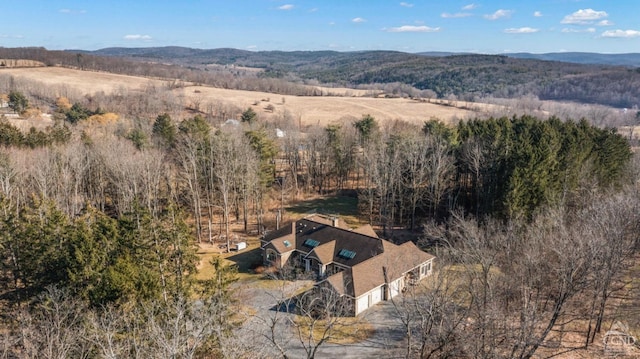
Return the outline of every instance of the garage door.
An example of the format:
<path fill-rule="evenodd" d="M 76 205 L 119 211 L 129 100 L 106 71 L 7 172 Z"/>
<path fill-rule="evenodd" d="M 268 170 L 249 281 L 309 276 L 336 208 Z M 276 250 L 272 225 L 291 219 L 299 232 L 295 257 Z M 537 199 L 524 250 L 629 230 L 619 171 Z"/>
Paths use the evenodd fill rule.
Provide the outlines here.
<path fill-rule="evenodd" d="M 371 295 L 371 303 L 372 305 L 377 303 L 381 301 L 383 297 L 383 287 L 380 287 L 372 292 Z"/>
<path fill-rule="evenodd" d="M 364 295 L 357 300 L 357 314 L 365 310 L 369 307 L 369 295 Z"/>

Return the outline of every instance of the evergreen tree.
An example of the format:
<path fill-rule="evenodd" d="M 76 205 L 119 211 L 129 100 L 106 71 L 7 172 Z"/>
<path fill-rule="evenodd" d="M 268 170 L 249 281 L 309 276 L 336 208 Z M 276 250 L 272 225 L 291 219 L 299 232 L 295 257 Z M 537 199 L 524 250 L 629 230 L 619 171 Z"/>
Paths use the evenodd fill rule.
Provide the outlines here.
<path fill-rule="evenodd" d="M 275 157 L 278 152 L 278 148 L 273 139 L 269 138 L 265 131 L 260 130 L 258 131 L 247 131 L 245 134 L 248 139 L 251 146 L 258 153 L 260 160 L 260 175 L 261 183 L 265 188 L 273 182 L 275 173 Z"/>
<path fill-rule="evenodd" d="M 368 114 L 367 115 L 363 115 L 362 119 L 355 122 L 354 126 L 357 130 L 360 137 L 360 142 L 362 146 L 369 141 L 374 134 L 378 129 L 378 125 L 374 117 Z"/>
<path fill-rule="evenodd" d="M 85 108 L 79 103 L 74 103 L 70 109 L 65 112 L 65 117 L 68 122 L 74 124 L 80 121 L 85 120 L 95 113 Z"/>
<path fill-rule="evenodd" d="M 29 102 L 22 92 L 16 91 L 10 91 L 9 96 L 8 94 L 9 99 L 8 104 L 11 109 L 17 113 L 23 113 L 29 106 Z"/>
<path fill-rule="evenodd" d="M 105 294 L 105 278 L 106 272 L 114 263 L 114 259 L 118 257 L 118 247 L 119 239 L 118 222 L 92 207 L 88 207 L 83 215 L 74 221 L 72 229 L 69 234 L 69 240 L 67 249 L 68 255 L 66 264 L 69 281 L 68 286 L 80 297 L 85 300 L 89 300 L 93 305 L 104 305 L 110 300 Z"/>
<path fill-rule="evenodd" d="M 256 122 L 257 118 L 257 113 L 250 107 L 248 107 L 241 115 L 241 121 L 250 124 L 250 125 Z"/>
<path fill-rule="evenodd" d="M 466 121 L 458 124 L 457 131 L 463 148 L 473 141 L 482 144 L 484 166 L 477 181 L 464 182 L 470 175 L 468 168 L 464 166 L 464 151 L 458 151 L 458 184 L 461 188 L 462 200 L 467 209 L 476 208 L 479 216 L 494 215 L 505 218 L 520 217 L 531 218 L 537 209 L 544 205 L 551 205 L 572 200 L 582 184 L 594 181 L 603 187 L 620 185 L 625 180 L 625 172 L 631 156 L 628 142 L 612 130 L 601 130 L 583 121 L 576 123 L 571 121 L 563 122 L 554 117 L 544 121 L 530 116 L 521 117 Z"/>
<path fill-rule="evenodd" d="M 176 127 L 173 123 L 170 116 L 166 113 L 165 113 L 158 116 L 154 122 L 152 131 L 153 135 L 161 141 L 163 147 L 170 148 L 174 146 L 176 138 Z"/>
<path fill-rule="evenodd" d="M 2 121 L 0 123 L 0 145 L 5 147 L 16 146 L 20 146 L 24 144 L 24 136 L 22 132 L 16 127 L 8 122 Z"/>

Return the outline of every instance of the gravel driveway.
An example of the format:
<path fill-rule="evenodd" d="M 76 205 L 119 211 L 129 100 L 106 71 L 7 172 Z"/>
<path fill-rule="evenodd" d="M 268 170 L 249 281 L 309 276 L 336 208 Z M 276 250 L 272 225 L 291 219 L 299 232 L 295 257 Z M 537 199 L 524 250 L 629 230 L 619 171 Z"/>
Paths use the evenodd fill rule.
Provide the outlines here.
<path fill-rule="evenodd" d="M 244 305 L 253 309 L 242 327 L 237 334 L 251 342 L 251 346 L 256 348 L 255 357 L 282 357 L 279 351 L 268 338 L 273 334 L 289 358 L 306 358 L 307 354 L 296 335 L 291 324 L 292 314 L 275 310 L 277 302 L 287 296 L 282 293 L 293 293 L 312 282 L 297 281 L 288 283 L 278 288 L 262 288 L 254 283 L 248 283 L 239 290 Z M 349 344 L 337 344 L 327 343 L 318 348 L 315 358 L 336 358 L 345 359 L 368 358 L 396 358 L 403 357 L 404 331 L 399 320 L 394 317 L 395 308 L 391 302 L 381 302 L 360 315 L 363 318 L 374 326 L 375 332 L 372 336 L 359 343 Z"/>

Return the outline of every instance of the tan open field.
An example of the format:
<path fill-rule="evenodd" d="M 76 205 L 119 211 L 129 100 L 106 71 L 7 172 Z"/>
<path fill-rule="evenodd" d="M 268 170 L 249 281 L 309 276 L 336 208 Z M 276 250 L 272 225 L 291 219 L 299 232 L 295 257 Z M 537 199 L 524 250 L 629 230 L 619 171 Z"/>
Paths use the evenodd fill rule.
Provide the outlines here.
<path fill-rule="evenodd" d="M 187 101 L 197 100 L 204 109 L 207 103 L 220 102 L 231 104 L 243 109 L 252 106 L 260 116 L 270 117 L 287 111 L 304 126 L 316 124 L 325 125 L 346 118 L 359 118 L 365 114 L 369 114 L 380 121 L 400 119 L 419 124 L 433 117 L 446 121 L 458 118 L 467 118 L 473 116 L 474 112 L 459 108 L 418 101 L 409 99 L 389 98 L 355 97 L 357 95 L 364 95 L 368 91 L 341 89 L 329 89 L 336 93 L 348 93 L 353 96 L 330 96 L 314 97 L 281 95 L 270 93 L 222 89 L 204 86 L 188 86 L 174 90 L 177 96 L 185 96 Z M 64 86 L 88 94 L 92 94 L 101 91 L 109 93 L 123 89 L 130 91 L 142 91 L 150 85 L 157 86 L 165 86 L 167 81 L 99 72 L 83 71 L 57 67 L 41 67 L 39 68 L 8 68 L 0 70 L 0 73 L 8 73 L 15 77 L 36 81 L 48 86 Z M 276 108 L 272 113 L 264 109 L 270 103 Z M 488 105 L 474 104 L 474 107 L 484 108 Z"/>
<path fill-rule="evenodd" d="M 0 70 L 0 74 L 9 74 L 17 78 L 24 78 L 29 80 L 41 82 L 44 85 L 50 86 L 65 85 L 86 94 L 92 94 L 102 91 L 106 93 L 111 93 L 123 88 L 130 90 L 142 90 L 149 85 L 162 85 L 165 81 L 100 72 L 86 71 L 77 70 L 59 67 L 39 67 L 37 68 L 9 68 Z"/>

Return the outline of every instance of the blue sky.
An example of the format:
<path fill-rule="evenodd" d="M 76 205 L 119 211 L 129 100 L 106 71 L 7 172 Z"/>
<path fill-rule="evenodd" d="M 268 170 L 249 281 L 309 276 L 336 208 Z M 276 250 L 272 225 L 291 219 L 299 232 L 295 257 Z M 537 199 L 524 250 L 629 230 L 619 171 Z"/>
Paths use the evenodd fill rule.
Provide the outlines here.
<path fill-rule="evenodd" d="M 161 0 L 84 0 L 23 0 L 15 1 L 3 0 L 0 9 L 0 47 L 43 46 L 49 49 L 95 49 L 118 46 L 127 47 L 180 46 L 210 49 L 224 47 L 252 50 L 325 50 L 348 51 L 381 49 L 411 52 L 434 51 L 475 52 L 480 53 L 581 51 L 611 53 L 640 52 L 640 0 L 514 0 L 508 1 L 486 0 L 404 0 Z"/>

